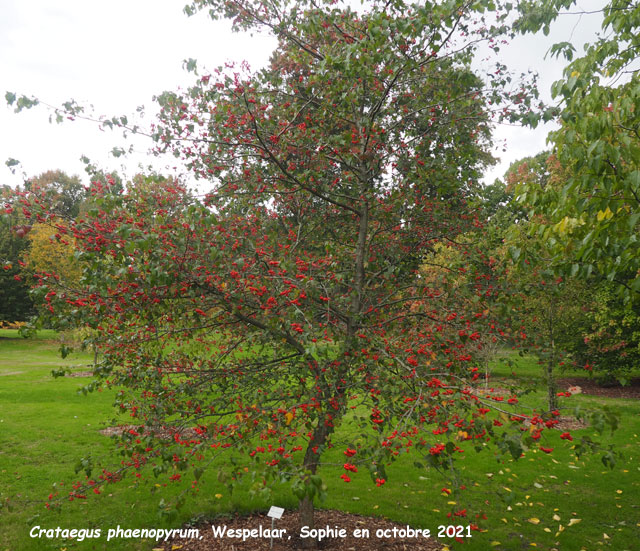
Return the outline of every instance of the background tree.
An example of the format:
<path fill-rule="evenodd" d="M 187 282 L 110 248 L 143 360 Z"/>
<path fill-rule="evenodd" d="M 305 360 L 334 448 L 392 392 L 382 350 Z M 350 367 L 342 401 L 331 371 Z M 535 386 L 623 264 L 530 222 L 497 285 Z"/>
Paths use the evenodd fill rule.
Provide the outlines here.
<path fill-rule="evenodd" d="M 86 199 L 86 191 L 84 186 L 78 176 L 69 176 L 64 172 L 60 170 L 49 170 L 25 182 L 24 188 L 28 191 L 32 191 L 40 194 L 47 195 L 48 203 L 58 213 L 60 217 L 72 219 L 78 216 L 82 202 Z"/>
<path fill-rule="evenodd" d="M 592 307 L 589 313 L 589 325 L 582 335 L 584 345 L 579 356 L 581 364 L 591 371 L 600 384 L 606 386 L 629 383 L 633 373 L 640 365 L 640 320 L 637 313 L 629 304 L 622 301 L 614 283 L 604 282 L 591 288 Z"/>
<path fill-rule="evenodd" d="M 531 293 L 531 305 L 540 308 L 538 301 L 549 302 L 546 308 L 549 315 L 559 307 L 565 314 L 557 319 L 556 337 L 563 333 L 565 337 L 554 341 L 581 367 L 587 366 L 601 383 L 628 382 L 630 373 L 637 365 L 637 338 L 638 330 L 637 301 L 625 301 L 625 294 L 616 291 L 621 289 L 619 277 L 627 277 L 622 270 L 613 282 L 595 264 L 588 264 L 585 271 L 575 261 L 568 267 L 558 264 L 558 251 L 567 247 L 573 252 L 576 245 L 570 236 L 577 226 L 588 226 L 575 218 L 565 218 L 552 224 L 554 212 L 570 174 L 561 164 L 555 155 L 540 154 L 534 158 L 524 159 L 514 164 L 505 177 L 515 191 L 521 208 L 529 209 L 526 219 L 512 226 L 508 233 L 511 257 L 518 263 L 520 277 Z M 539 350 L 544 352 L 546 362 L 549 358 L 549 350 L 543 344 Z M 566 316 L 570 316 L 572 327 L 568 326 Z M 552 281 L 562 281 L 559 287 Z M 545 281 L 545 287 L 540 286 L 540 281 Z M 543 328 L 542 335 L 549 334 Z M 634 296 L 626 294 L 627 299 Z"/>
<path fill-rule="evenodd" d="M 0 203 L 2 207 L 0 219 L 0 266 L 2 270 L 0 274 L 0 322 L 7 322 L 26 321 L 35 313 L 32 300 L 29 295 L 30 281 L 24 278 L 22 267 L 22 259 L 28 250 L 30 242 L 26 238 L 32 227 L 20 207 L 12 207 L 13 190 L 6 186 L 0 189 Z"/>
<path fill-rule="evenodd" d="M 64 238 L 57 232 L 57 228 L 42 224 L 35 224 L 28 236 L 30 243 L 29 251 L 24 257 L 26 269 L 32 273 L 54 273 L 61 278 L 61 285 L 77 288 L 81 273 L 81 269 L 74 257 L 75 247 L 72 241 Z"/>
<path fill-rule="evenodd" d="M 25 238 L 30 228 L 29 223 L 20 223 L 20 219 L 11 208 L 2 209 L 4 214 L 0 220 L 0 260 L 2 258 L 0 278 L 0 322 L 6 322 L 27 321 L 34 313 L 33 303 L 29 295 L 30 282 L 23 277 L 23 271 L 21 266 L 22 258 L 29 246 L 29 241 Z M 2 192 L 10 193 L 10 189 L 6 189 Z"/>

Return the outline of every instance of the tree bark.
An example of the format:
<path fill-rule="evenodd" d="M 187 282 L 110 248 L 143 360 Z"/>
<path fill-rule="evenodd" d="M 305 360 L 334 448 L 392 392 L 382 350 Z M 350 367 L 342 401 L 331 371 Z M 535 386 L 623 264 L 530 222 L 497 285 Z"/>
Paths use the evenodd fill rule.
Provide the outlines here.
<path fill-rule="evenodd" d="M 548 359 L 546 369 L 548 400 L 548 405 L 549 411 L 553 411 L 557 409 L 558 405 L 557 394 L 557 388 L 553 372 L 554 370 L 556 359 L 556 351 L 554 335 L 555 310 L 552 302 L 550 303 L 548 323 L 549 334 L 551 349 L 551 353 Z"/>
<path fill-rule="evenodd" d="M 313 436 L 307 446 L 303 463 L 306 471 L 313 475 L 316 473 L 320 454 L 315 451 L 319 447 L 324 445 L 333 430 L 333 425 L 327 423 L 328 419 L 323 416 L 318 420 L 318 424 L 314 431 Z M 299 503 L 299 528 L 306 526 L 310 528 L 314 528 L 314 506 L 313 499 L 307 494 Z M 301 540 L 302 549 L 316 549 L 318 541 L 313 538 L 306 538 Z M 306 480 L 306 484 L 311 484 L 310 480 Z"/>
<path fill-rule="evenodd" d="M 314 506 L 313 499 L 306 495 L 299 503 L 299 527 L 300 529 L 305 526 L 311 529 L 314 528 Z M 317 541 L 312 538 L 306 538 L 301 540 L 303 549 L 317 549 Z"/>

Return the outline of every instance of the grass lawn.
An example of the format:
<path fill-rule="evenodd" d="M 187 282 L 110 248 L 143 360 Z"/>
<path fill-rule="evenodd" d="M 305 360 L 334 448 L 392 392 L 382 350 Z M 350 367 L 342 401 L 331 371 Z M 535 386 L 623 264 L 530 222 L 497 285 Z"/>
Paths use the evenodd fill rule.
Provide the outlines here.
<path fill-rule="evenodd" d="M 238 491 L 232 495 L 216 481 L 216 472 L 206 472 L 200 481 L 201 491 L 171 520 L 158 515 L 159 494 L 149 493 L 156 489 L 154 481 L 137 487 L 124 483 L 106 487 L 104 493 L 65 505 L 60 511 L 49 511 L 43 506 L 50 492 L 67 493 L 75 480 L 74 467 L 79 458 L 87 454 L 104 459 L 106 466 L 119 464 L 110 439 L 100 434 L 99 429 L 127 419 L 115 420 L 110 391 L 83 396 L 76 390 L 90 379 L 51 377 L 51 369 L 66 365 L 82 371 L 91 360 L 90 355 L 74 355 L 60 360 L 54 333 L 42 332 L 37 339 L 20 339 L 15 331 L 1 330 L 0 335 L 0 500 L 8 500 L 13 507 L 0 509 L 0 551 L 100 549 L 152 550 L 156 542 L 137 539 L 116 539 L 106 542 L 108 528 L 175 528 L 200 515 L 212 516 L 231 511 L 247 512 L 277 504 L 289 509 L 296 505 L 287 488 L 277 488 L 271 501 L 257 501 Z M 348 485 L 339 478 L 342 468 L 327 468 L 321 473 L 329 487 L 329 497 L 321 506 L 367 515 L 381 515 L 401 523 L 436 531 L 438 526 L 450 523 L 445 514 L 461 507 L 485 512 L 488 519 L 479 521 L 483 532 L 475 532 L 465 545 L 451 544 L 451 549 L 486 550 L 557 549 L 561 551 L 609 549 L 619 551 L 639 549 L 640 533 L 640 401 L 579 396 L 563 399 L 563 405 L 585 407 L 608 406 L 622 417 L 620 430 L 600 437 L 624 454 L 612 470 L 604 467 L 598 454 L 575 459 L 568 444 L 559 439 L 559 430 L 546 437 L 545 445 L 556 448 L 552 455 L 531 451 L 518 461 L 494 455 L 488 448 L 479 454 L 472 450 L 460 455 L 461 474 L 468 489 L 455 499 L 440 491 L 450 483 L 436 472 L 415 468 L 412 455 L 405 456 L 388 469 L 389 480 L 382 488 L 375 487 L 364 473 L 354 476 Z M 29 538 L 32 526 L 47 528 L 100 528 L 104 534 L 98 539 L 75 540 Z M 533 382 L 540 380 L 540 369 L 531 358 L 517 358 L 516 374 Z M 544 403 L 545 390 L 542 386 L 523 400 L 529 405 L 539 407 Z M 512 371 L 498 362 L 491 371 L 497 383 Z M 343 458 L 338 451 L 326 454 L 326 462 L 340 464 Z M 173 495 L 183 488 L 173 484 L 162 491 Z M 574 437 L 594 431 L 588 428 L 574 431 Z M 477 519 L 470 517 L 453 523 L 465 525 Z"/>

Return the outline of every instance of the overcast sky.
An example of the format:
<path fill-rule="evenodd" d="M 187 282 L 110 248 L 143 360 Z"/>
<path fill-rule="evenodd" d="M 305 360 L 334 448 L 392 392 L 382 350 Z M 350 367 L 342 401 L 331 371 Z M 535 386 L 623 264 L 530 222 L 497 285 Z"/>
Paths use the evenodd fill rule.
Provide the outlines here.
<path fill-rule="evenodd" d="M 0 92 L 3 98 L 6 91 L 35 96 L 53 105 L 71 99 L 92 104 L 97 115 L 132 114 L 139 105 L 152 106 L 152 95 L 190 84 L 193 77 L 182 69 L 183 59 L 196 58 L 200 65 L 212 69 L 229 60 L 248 61 L 254 69 L 266 63 L 276 41 L 267 37 L 231 34 L 228 22 L 211 22 L 203 12 L 190 18 L 182 13 L 182 0 L 112 0 L 108 2 L 93 2 L 85 0 L 0 0 Z M 117 134 L 99 131 L 93 123 L 79 121 L 60 125 L 48 123 L 48 111 L 37 109 L 16 115 L 0 103 L 0 183 L 19 184 L 24 174 L 32 176 L 50 169 L 61 169 L 71 174 L 85 175 L 79 158 L 84 154 L 105 169 L 118 169 L 122 161 L 107 154 L 113 147 L 122 143 Z M 517 71 L 535 70 L 540 73 L 541 90 L 547 99 L 549 86 L 561 76 L 563 63 L 543 58 L 549 46 L 556 41 L 571 40 L 580 50 L 583 43 L 594 38 L 599 25 L 598 16 L 565 15 L 555 24 L 549 37 L 529 37 L 516 40 L 501 52 L 504 62 Z M 500 146 L 495 153 L 502 161 L 485 176 L 488 183 L 501 176 L 512 161 L 544 150 L 547 127 L 534 132 L 520 128 L 501 126 L 495 132 L 497 144 L 506 143 L 506 152 Z M 145 153 L 151 144 L 145 138 L 134 142 L 137 154 L 127 164 L 127 176 L 135 173 L 137 163 L 147 164 L 152 159 Z M 578 0 L 579 7 L 588 11 L 601 6 L 601 0 Z M 19 159 L 22 165 L 14 176 L 4 164 L 8 158 Z"/>

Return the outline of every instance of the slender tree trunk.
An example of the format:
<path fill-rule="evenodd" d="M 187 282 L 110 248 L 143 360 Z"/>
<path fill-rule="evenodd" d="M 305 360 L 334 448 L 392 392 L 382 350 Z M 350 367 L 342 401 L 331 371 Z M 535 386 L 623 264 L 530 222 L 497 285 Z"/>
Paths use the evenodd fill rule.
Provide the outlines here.
<path fill-rule="evenodd" d="M 548 398 L 548 405 L 549 411 L 553 411 L 557 409 L 558 405 L 557 394 L 557 387 L 553 372 L 556 360 L 556 352 L 554 336 L 554 330 L 555 312 L 552 299 L 549 310 L 548 326 L 550 342 L 551 352 L 547 362 L 546 371 Z"/>
<path fill-rule="evenodd" d="M 487 357 L 485 361 L 485 389 L 488 389 L 489 385 L 489 358 Z"/>
<path fill-rule="evenodd" d="M 547 379 L 548 401 L 548 405 L 549 411 L 553 411 L 557 409 L 558 405 L 557 396 L 557 387 L 553 373 L 554 361 L 554 355 L 552 355 L 547 364 Z"/>
<path fill-rule="evenodd" d="M 307 446 L 303 463 L 305 469 L 312 475 L 316 473 L 320 456 L 317 452 L 318 448 L 326 443 L 328 437 L 333 430 L 333 425 L 327 423 L 328 419 L 323 416 L 318 420 L 318 424 Z M 299 503 L 299 528 L 306 526 L 310 528 L 314 528 L 314 506 L 313 499 L 307 494 Z M 306 538 L 302 540 L 302 549 L 317 549 L 317 541 L 312 538 Z M 311 484 L 310 479 L 305 482 Z"/>

